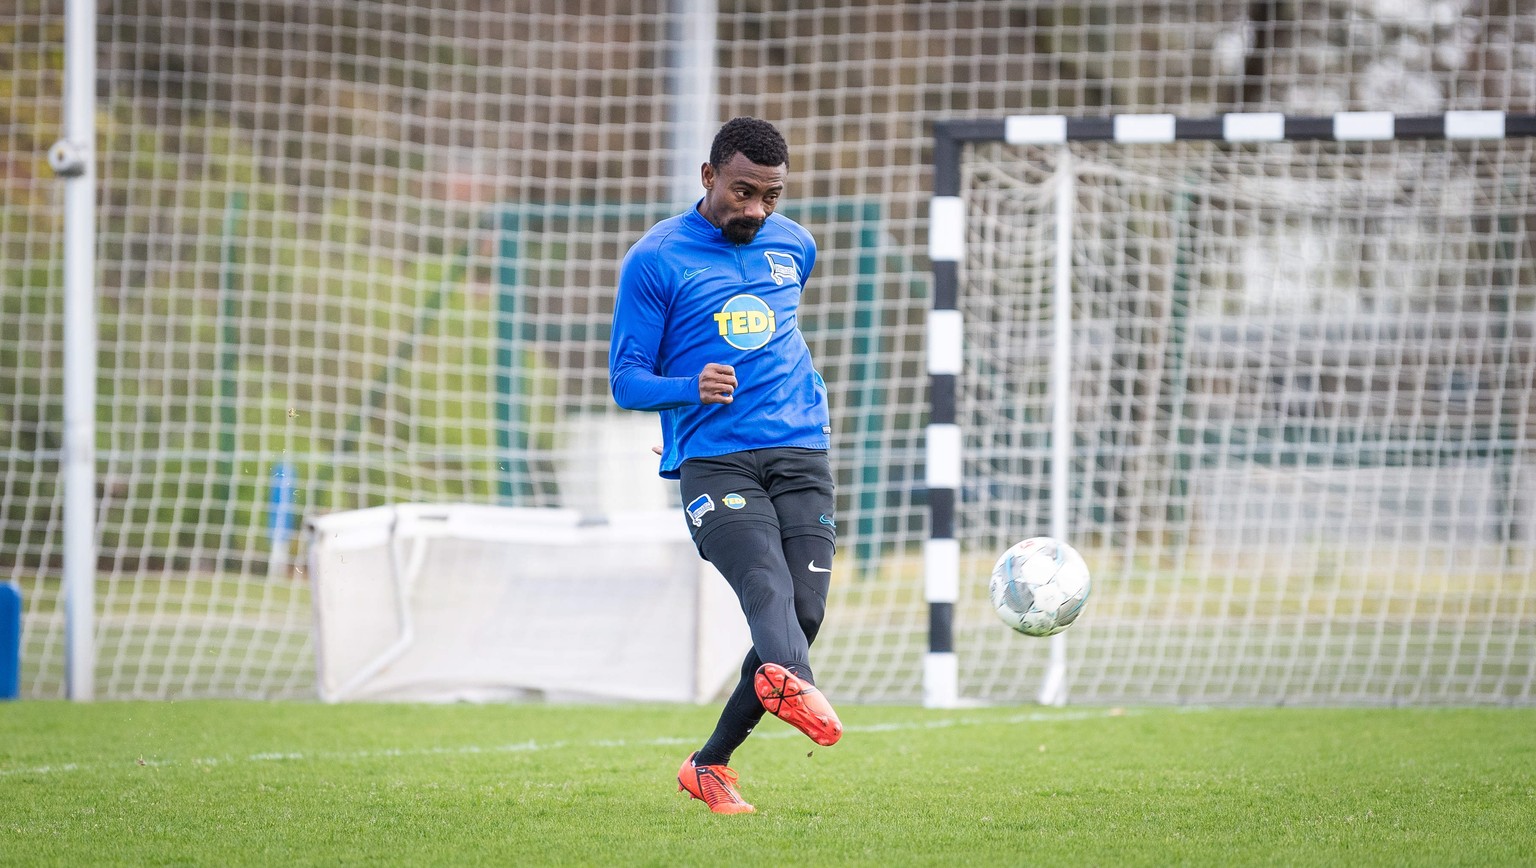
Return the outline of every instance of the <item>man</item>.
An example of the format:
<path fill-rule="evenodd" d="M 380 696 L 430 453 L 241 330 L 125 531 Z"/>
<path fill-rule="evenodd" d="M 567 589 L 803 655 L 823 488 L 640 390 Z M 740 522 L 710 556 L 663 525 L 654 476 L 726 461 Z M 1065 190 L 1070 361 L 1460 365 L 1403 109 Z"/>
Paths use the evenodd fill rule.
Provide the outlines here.
<path fill-rule="evenodd" d="M 816 688 L 807 652 L 822 622 L 835 542 L 833 484 L 827 451 L 831 432 L 826 389 L 798 327 L 797 308 L 816 259 L 815 242 L 805 228 L 775 213 L 788 175 L 788 146 L 769 122 L 737 117 L 720 128 L 700 175 L 705 194 L 693 209 L 657 224 L 632 247 L 622 263 L 610 348 L 610 383 L 616 402 L 625 409 L 659 411 L 662 423 L 661 476 L 679 480 L 686 521 L 700 554 L 720 571 L 741 601 L 753 644 L 712 735 L 679 769 L 679 786 L 720 814 L 754 812 L 735 787 L 737 776 L 727 763 L 767 710 L 826 747 L 841 738 L 842 726 L 830 704 Z"/>

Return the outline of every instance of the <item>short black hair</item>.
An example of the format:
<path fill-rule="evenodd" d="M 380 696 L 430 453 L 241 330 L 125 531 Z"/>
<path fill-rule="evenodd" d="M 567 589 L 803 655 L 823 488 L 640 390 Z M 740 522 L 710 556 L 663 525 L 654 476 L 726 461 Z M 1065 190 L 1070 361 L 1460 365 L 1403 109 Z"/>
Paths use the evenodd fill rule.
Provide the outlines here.
<path fill-rule="evenodd" d="M 788 146 L 779 131 L 769 122 L 751 117 L 736 117 L 723 125 L 713 140 L 709 160 L 710 164 L 718 169 L 730 160 L 735 154 L 740 153 L 756 164 L 766 166 L 788 165 Z"/>

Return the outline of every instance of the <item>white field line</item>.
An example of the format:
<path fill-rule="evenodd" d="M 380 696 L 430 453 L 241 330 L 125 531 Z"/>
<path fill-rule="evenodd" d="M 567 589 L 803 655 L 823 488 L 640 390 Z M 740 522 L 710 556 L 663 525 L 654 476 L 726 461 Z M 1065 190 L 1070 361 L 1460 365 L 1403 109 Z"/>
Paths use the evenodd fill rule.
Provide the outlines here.
<path fill-rule="evenodd" d="M 94 771 L 128 765 L 171 768 L 184 766 L 198 768 L 255 763 L 341 761 L 441 756 L 492 755 L 531 753 L 568 749 L 667 747 L 700 743 L 702 736 L 674 737 L 646 739 L 606 739 L 539 741 L 532 740 L 491 746 L 421 747 L 350 751 L 264 752 L 241 756 L 203 757 L 181 760 L 166 758 L 138 758 L 120 763 L 65 763 L 24 768 L 0 768 L 0 778 L 21 775 L 47 775 L 83 771 Z M 1089 711 L 1030 712 L 994 718 L 957 717 L 920 721 L 905 721 L 846 727 L 845 733 L 885 733 L 953 728 L 1100 719 L 1141 714 L 1139 710 L 1114 708 Z M 788 729 L 777 729 L 767 732 L 753 732 L 754 739 L 800 738 L 802 734 Z M 1201 710 L 1196 707 L 1182 707 L 1172 710 L 1183 712 Z"/>

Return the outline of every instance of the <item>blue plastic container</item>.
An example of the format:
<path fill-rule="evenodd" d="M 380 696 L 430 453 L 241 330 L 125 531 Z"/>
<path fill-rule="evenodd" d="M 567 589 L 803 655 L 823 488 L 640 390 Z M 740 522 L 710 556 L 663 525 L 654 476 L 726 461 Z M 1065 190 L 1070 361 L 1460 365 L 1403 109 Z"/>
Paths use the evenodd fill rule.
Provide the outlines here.
<path fill-rule="evenodd" d="M 19 587 L 15 582 L 2 582 L 0 586 L 0 700 L 10 700 L 18 698 L 20 681 L 20 654 L 22 599 Z"/>

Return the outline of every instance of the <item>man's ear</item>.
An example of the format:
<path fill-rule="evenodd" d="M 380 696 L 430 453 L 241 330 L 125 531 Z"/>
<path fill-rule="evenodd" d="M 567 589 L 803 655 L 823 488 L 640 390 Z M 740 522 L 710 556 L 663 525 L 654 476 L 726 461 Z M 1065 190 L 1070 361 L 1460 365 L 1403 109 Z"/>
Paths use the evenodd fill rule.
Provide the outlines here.
<path fill-rule="evenodd" d="M 716 177 L 714 167 L 707 161 L 701 164 L 701 182 L 705 190 L 711 190 L 715 182 Z"/>

